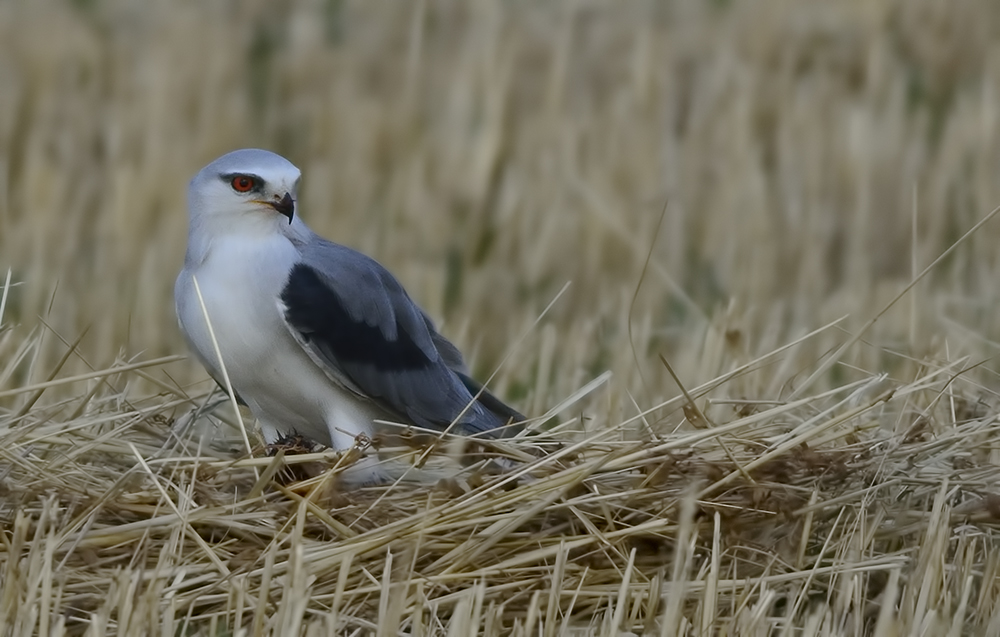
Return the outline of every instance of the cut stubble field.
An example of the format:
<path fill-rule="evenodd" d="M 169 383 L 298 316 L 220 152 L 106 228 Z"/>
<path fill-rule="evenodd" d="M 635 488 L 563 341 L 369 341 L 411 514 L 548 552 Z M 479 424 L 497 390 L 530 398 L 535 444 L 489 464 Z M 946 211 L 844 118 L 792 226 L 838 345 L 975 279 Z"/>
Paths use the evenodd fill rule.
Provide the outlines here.
<path fill-rule="evenodd" d="M 985 0 L 602 2 L 228 2 L 12 0 L 0 4 L 0 635 L 863 635 L 1000 635 L 1000 419 L 1000 259 L 1000 51 L 1000 6 Z M 185 183 L 201 166 L 226 151 L 249 145 L 280 152 L 304 170 L 299 213 L 318 233 L 371 254 L 395 273 L 497 394 L 532 418 L 527 436 L 481 443 L 406 429 L 343 454 L 312 448 L 266 455 L 250 412 L 235 410 L 188 353 L 173 316 L 172 288 L 186 242 Z M 455 479 L 345 490 L 337 475 L 362 453 L 465 468 Z M 506 457 L 501 474 L 480 470 L 483 456 Z"/>

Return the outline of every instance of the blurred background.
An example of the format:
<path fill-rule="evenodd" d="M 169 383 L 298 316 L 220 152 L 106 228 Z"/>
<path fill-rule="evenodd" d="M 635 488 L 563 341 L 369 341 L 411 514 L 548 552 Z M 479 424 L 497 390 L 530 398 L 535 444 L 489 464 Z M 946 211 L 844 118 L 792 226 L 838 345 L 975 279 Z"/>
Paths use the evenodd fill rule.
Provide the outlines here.
<path fill-rule="evenodd" d="M 300 215 L 318 233 L 371 254 L 391 269 L 486 378 L 512 349 L 493 386 L 526 413 L 538 414 L 608 368 L 615 377 L 588 405 L 595 420 L 623 418 L 678 392 L 657 357 L 666 356 L 686 385 L 695 386 L 847 314 L 847 319 L 762 369 L 725 385 L 721 393 L 761 399 L 780 396 L 877 312 L 921 270 L 1000 201 L 1000 5 L 988 0 L 797 0 L 557 1 L 429 0 L 405 3 L 338 0 L 3 0 L 0 4 L 0 280 L 10 268 L 12 281 L 0 329 L 0 387 L 46 379 L 73 340 L 85 336 L 60 374 L 79 373 L 120 360 L 186 353 L 173 311 L 172 286 L 186 247 L 186 183 L 205 163 L 234 148 L 257 146 L 283 154 L 304 171 Z M 1000 336 L 998 313 L 1000 219 L 985 226 L 896 305 L 820 381 L 820 387 L 884 370 L 905 379 L 924 361 L 974 354 L 988 385 Z M 187 360 L 149 373 L 192 394 L 209 390 L 206 374 Z M 532 324 L 568 281 L 572 283 L 535 328 Z"/>

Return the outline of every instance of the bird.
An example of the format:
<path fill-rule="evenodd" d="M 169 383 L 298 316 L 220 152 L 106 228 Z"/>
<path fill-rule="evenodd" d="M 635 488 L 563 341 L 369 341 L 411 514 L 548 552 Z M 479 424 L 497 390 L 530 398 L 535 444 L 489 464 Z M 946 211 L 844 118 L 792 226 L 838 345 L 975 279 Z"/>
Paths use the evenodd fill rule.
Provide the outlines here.
<path fill-rule="evenodd" d="M 227 376 L 233 392 L 253 413 L 268 444 L 288 435 L 302 435 L 338 450 L 349 450 L 360 436 L 374 437 L 377 420 L 470 436 L 494 438 L 514 436 L 526 418 L 473 380 L 458 348 L 439 332 L 428 315 L 412 300 L 398 280 L 378 261 L 354 249 L 330 241 L 309 230 L 298 214 L 299 169 L 287 159 L 265 149 L 242 149 L 225 154 L 201 169 L 191 180 L 187 192 L 189 224 L 185 259 L 175 284 L 175 306 L 180 329 L 194 355 L 221 386 Z M 358 471 L 357 482 L 372 483 L 388 479 L 375 462 Z"/>

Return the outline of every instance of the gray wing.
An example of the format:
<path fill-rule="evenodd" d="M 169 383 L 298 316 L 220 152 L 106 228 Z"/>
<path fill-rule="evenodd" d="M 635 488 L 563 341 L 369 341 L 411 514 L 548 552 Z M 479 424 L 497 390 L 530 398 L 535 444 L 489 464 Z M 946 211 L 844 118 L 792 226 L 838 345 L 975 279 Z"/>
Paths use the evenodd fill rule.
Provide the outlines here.
<path fill-rule="evenodd" d="M 280 297 L 286 323 L 295 338 L 318 364 L 322 365 L 330 376 L 389 410 L 420 426 L 440 429 L 453 422 L 473 399 L 461 355 L 453 345 L 437 333 L 429 319 L 385 268 L 365 255 L 317 237 L 302 247 L 303 260 L 292 269 Z M 490 400 L 503 404 L 491 395 L 473 403 L 459 422 L 465 433 L 486 432 L 508 424 L 506 412 L 494 413 Z"/>
<path fill-rule="evenodd" d="M 424 314 L 425 321 L 434 343 L 440 355 L 446 364 L 461 381 L 467 389 L 483 406 L 506 422 L 520 423 L 526 420 L 522 414 L 510 407 L 477 381 L 472 378 L 461 353 L 454 344 L 449 341 L 437 331 L 431 319 Z M 504 435 L 512 435 L 522 428 L 508 427 Z"/>

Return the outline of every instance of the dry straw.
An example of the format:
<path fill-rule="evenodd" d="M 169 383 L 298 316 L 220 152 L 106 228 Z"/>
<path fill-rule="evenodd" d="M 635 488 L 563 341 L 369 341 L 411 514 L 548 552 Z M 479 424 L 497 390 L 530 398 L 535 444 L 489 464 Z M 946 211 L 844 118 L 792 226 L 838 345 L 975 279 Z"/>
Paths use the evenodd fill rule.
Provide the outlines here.
<path fill-rule="evenodd" d="M 1000 6 L 988 0 L 677 2 L 247 2 L 229 2 L 13 0 L 0 10 L 0 635 L 782 635 L 1000 635 L 997 346 L 1000 341 L 1000 222 L 985 219 L 1000 202 Z M 532 435 L 486 444 L 404 430 L 344 454 L 308 447 L 265 455 L 249 413 L 238 414 L 186 353 L 172 314 L 171 285 L 184 251 L 184 183 L 201 165 L 227 150 L 254 144 L 289 156 L 306 174 L 298 209 L 314 229 L 383 260 L 465 351 L 477 375 L 535 420 Z M 450 480 L 346 489 L 338 475 L 362 453 L 460 473 Z"/>
<path fill-rule="evenodd" d="M 40 406 L 3 421 L 0 440 L 4 460 L 0 622 L 10 634 L 218 634 L 240 629 L 255 634 L 580 634 L 706 634 L 723 629 L 729 634 L 903 634 L 920 629 L 936 634 L 995 623 L 995 555 L 985 525 L 997 520 L 996 466 L 977 458 L 970 441 L 993 438 L 997 421 L 972 405 L 953 415 L 949 403 L 962 399 L 948 388 L 966 365 L 958 360 L 902 385 L 879 377 L 764 407 L 741 404 L 742 415 L 700 430 L 667 432 L 649 440 L 625 441 L 615 427 L 583 430 L 571 419 L 556 435 L 543 433 L 489 445 L 489 455 L 504 455 L 513 467 L 499 476 L 470 467 L 458 477 L 432 486 L 410 484 L 342 490 L 337 477 L 344 461 L 332 452 L 241 459 L 236 430 L 229 450 L 210 445 L 163 417 L 178 404 L 160 397 L 133 399 L 105 389 L 90 393 L 88 413 L 71 420 L 51 417 L 71 405 Z M 727 386 L 722 377 L 690 391 L 697 402 Z M 380 455 L 417 457 L 424 448 L 380 449 Z M 282 468 L 309 467 L 295 482 L 281 478 Z M 105 370 L 104 378 L 125 378 L 134 364 Z M 676 399 L 657 407 L 669 414 L 682 406 Z M 951 422 L 935 434 L 932 422 Z"/>

